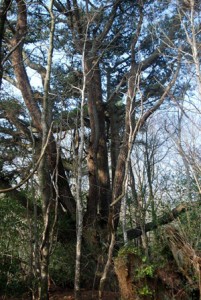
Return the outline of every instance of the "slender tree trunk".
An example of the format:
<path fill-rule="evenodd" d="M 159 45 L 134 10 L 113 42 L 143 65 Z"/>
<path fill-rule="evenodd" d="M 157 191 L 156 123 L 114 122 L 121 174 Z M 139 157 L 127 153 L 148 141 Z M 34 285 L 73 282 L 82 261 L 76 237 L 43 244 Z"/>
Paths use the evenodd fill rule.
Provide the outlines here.
<path fill-rule="evenodd" d="M 41 262 L 40 260 L 41 268 L 41 273 L 40 292 L 39 296 L 40 300 L 49 300 L 48 285 L 49 272 L 50 240 L 50 231 L 51 226 L 50 213 L 52 208 L 53 194 L 51 177 L 50 176 L 51 172 L 51 168 L 50 163 L 48 159 L 48 153 L 46 149 L 46 155 L 44 155 L 40 163 L 39 168 L 39 181 L 42 201 L 43 207 L 43 220 L 44 224 L 43 235 L 41 246 Z M 54 45 L 54 41 L 55 19 L 53 13 L 53 4 L 54 0 L 51 0 L 50 5 L 48 9 L 51 19 L 50 35 L 49 40 L 49 50 L 48 55 L 47 70 L 45 79 L 44 84 L 44 94 L 42 106 L 43 110 L 41 119 L 42 131 L 42 148 L 45 145 L 49 136 L 49 131 L 51 130 L 52 114 L 52 103 L 49 94 L 50 84 L 50 80 L 52 64 L 52 58 Z"/>
<path fill-rule="evenodd" d="M 40 266 L 40 270 L 41 274 L 40 278 L 39 297 L 40 300 L 49 300 L 48 282 L 49 276 L 49 258 L 50 254 L 49 251 L 50 247 L 49 234 L 49 229 L 46 229 L 45 235 L 46 235 L 45 239 L 44 239 L 40 254 L 41 255 Z M 45 222 L 49 222 L 48 220 L 48 216 L 47 216 L 43 218 Z"/>
<path fill-rule="evenodd" d="M 76 258 L 75 273 L 74 286 L 75 300 L 79 300 L 81 296 L 80 291 L 81 261 L 82 233 L 83 235 L 83 215 L 82 194 L 81 196 L 82 188 L 82 166 L 84 146 L 84 110 L 85 96 L 86 84 L 85 63 L 86 47 L 86 43 L 85 41 L 83 48 L 82 58 L 83 80 L 83 84 L 81 92 L 81 96 L 80 119 L 80 145 L 78 145 L 77 169 L 77 173 L 76 192 L 76 232 L 77 236 L 76 249 Z M 86 37 L 87 35 L 87 30 L 86 32 Z"/>
<path fill-rule="evenodd" d="M 126 227 L 127 223 L 126 221 L 127 219 L 126 215 L 127 207 L 127 196 L 125 196 L 122 201 L 122 228 L 123 234 L 124 244 L 127 244 L 128 241 L 126 228 L 127 226 Z"/>
<path fill-rule="evenodd" d="M 114 225 L 112 229 L 111 227 L 111 234 L 110 243 L 108 251 L 108 256 L 107 261 L 105 265 L 103 273 L 100 280 L 99 289 L 99 300 L 102 300 L 104 295 L 105 282 L 106 282 L 109 270 L 111 266 L 113 254 L 113 252 L 115 244 L 115 236 Z"/>

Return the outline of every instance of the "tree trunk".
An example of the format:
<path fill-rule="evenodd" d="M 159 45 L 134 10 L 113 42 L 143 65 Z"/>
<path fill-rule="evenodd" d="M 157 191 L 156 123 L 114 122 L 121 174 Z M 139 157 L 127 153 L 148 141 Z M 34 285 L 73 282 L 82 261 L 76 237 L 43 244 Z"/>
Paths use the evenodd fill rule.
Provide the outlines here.
<path fill-rule="evenodd" d="M 39 294 L 39 299 L 42 300 L 49 300 L 48 282 L 49 276 L 49 249 L 50 245 L 49 244 L 48 234 L 47 232 L 47 236 L 43 246 L 41 250 L 41 259 L 40 263 L 41 273 L 40 283 Z"/>
<path fill-rule="evenodd" d="M 8 11 L 11 3 L 11 0 L 3 0 L 1 4 L 0 5 L 0 91 L 1 89 L 2 80 L 3 74 L 3 66 L 2 62 L 3 58 L 3 52 L 2 45 L 5 28 L 5 25 L 7 14 Z"/>
<path fill-rule="evenodd" d="M 87 212 L 86 216 L 88 224 L 93 224 L 94 220 L 96 220 L 97 214 L 99 214 L 100 218 L 103 223 L 107 224 L 108 214 L 109 210 L 110 196 L 110 185 L 108 163 L 107 145 L 106 143 L 105 114 L 104 107 L 102 98 L 101 79 L 99 67 L 98 63 L 91 59 L 86 58 L 85 63 L 85 71 L 87 75 L 86 82 L 87 86 L 88 110 L 90 121 L 91 134 L 88 151 L 88 159 L 89 181 L 89 197 L 87 207 Z"/>
<path fill-rule="evenodd" d="M 53 205 L 53 191 L 52 178 L 54 173 L 56 169 L 51 170 L 51 164 L 52 160 L 48 159 L 48 155 L 52 158 L 53 154 L 53 161 L 55 161 L 55 169 L 57 166 L 57 151 L 50 156 L 50 154 L 46 148 L 45 154 L 41 160 L 38 171 L 39 175 L 39 184 L 40 188 L 43 211 L 43 236 L 41 246 L 41 273 L 40 292 L 39 296 L 40 300 L 49 300 L 48 288 L 49 268 L 50 244 L 50 231 L 54 229 L 50 217 L 51 210 Z M 55 20 L 52 9 L 53 9 L 53 0 L 51 0 L 48 9 L 50 15 L 51 21 L 50 31 L 49 38 L 49 46 L 47 64 L 47 70 L 44 82 L 44 94 L 42 104 L 41 124 L 42 132 L 42 149 L 46 143 L 51 143 L 51 138 L 48 142 L 49 136 L 49 132 L 51 131 L 52 115 L 52 109 L 53 105 L 49 94 L 50 88 L 50 80 L 52 65 L 52 60 L 54 45 L 54 40 Z M 55 186 L 57 190 L 57 181 L 55 181 Z M 56 205 L 56 199 L 54 199 L 54 205 Z"/>
<path fill-rule="evenodd" d="M 49 268 L 49 264 L 50 232 L 50 228 L 51 224 L 50 219 L 50 212 L 53 198 L 52 191 L 52 186 L 51 179 L 49 173 L 48 163 L 46 158 L 44 156 L 43 158 L 38 169 L 39 177 L 39 183 L 41 194 L 42 203 L 43 211 L 43 225 L 44 223 L 43 236 L 42 241 L 40 249 L 40 268 L 41 272 L 40 276 L 39 299 L 42 300 L 47 300 L 49 299 L 48 288 Z"/>

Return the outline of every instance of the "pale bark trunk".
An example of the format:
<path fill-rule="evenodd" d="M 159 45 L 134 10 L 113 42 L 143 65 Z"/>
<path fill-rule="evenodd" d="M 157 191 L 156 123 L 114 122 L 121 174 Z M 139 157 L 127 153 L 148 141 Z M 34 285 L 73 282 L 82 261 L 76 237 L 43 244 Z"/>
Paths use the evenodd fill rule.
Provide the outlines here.
<path fill-rule="evenodd" d="M 85 42 L 83 47 L 82 58 L 83 80 L 83 84 L 81 92 L 81 96 L 80 119 L 80 145 L 78 145 L 77 168 L 77 172 L 76 195 L 76 232 L 77 236 L 76 249 L 76 260 L 75 271 L 74 286 L 75 300 L 79 300 L 81 296 L 80 292 L 81 260 L 82 239 L 83 229 L 83 215 L 82 194 L 81 196 L 82 188 L 82 172 L 83 166 L 82 166 L 84 146 L 84 107 L 85 97 L 86 83 L 85 64 L 86 46 L 86 42 Z M 87 29 L 86 31 L 86 37 L 87 35 Z"/>
<path fill-rule="evenodd" d="M 124 244 L 127 244 L 128 241 L 126 228 L 127 226 L 126 227 L 127 223 L 126 220 L 127 220 L 126 216 L 127 206 L 127 202 L 126 204 L 127 197 L 125 196 L 122 201 L 122 230 L 123 234 Z"/>
<path fill-rule="evenodd" d="M 115 244 L 115 233 L 113 229 L 111 232 L 110 246 L 109 244 L 109 246 L 107 262 L 106 262 L 103 273 L 100 280 L 99 289 L 99 300 L 102 300 L 104 295 L 105 281 L 106 283 L 108 273 L 111 266 L 113 254 L 113 252 Z"/>
<path fill-rule="evenodd" d="M 50 175 L 51 169 L 50 163 L 48 160 L 48 153 L 46 150 L 46 155 L 44 155 L 40 163 L 38 172 L 39 174 L 39 182 L 41 194 L 43 209 L 43 219 L 44 225 L 42 242 L 41 247 L 41 259 L 40 263 L 41 267 L 40 289 L 39 300 L 48 300 L 49 298 L 48 286 L 49 270 L 50 246 L 50 236 L 51 226 L 50 215 L 53 197 L 52 183 Z M 48 9 L 51 18 L 51 22 L 49 42 L 49 50 L 48 55 L 47 70 L 45 79 L 44 84 L 44 94 L 42 106 L 43 109 L 41 118 L 42 132 L 42 148 L 45 145 L 49 135 L 49 131 L 51 130 L 52 112 L 52 104 L 49 98 L 50 80 L 52 64 L 52 59 L 54 44 L 53 46 L 54 40 L 55 20 L 52 9 L 54 0 L 52 0 Z"/>

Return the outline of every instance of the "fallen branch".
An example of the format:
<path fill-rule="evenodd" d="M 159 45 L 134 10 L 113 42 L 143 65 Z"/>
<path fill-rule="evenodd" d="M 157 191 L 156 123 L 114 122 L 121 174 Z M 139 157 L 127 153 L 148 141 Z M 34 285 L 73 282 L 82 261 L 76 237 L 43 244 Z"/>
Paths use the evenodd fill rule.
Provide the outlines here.
<path fill-rule="evenodd" d="M 185 203 L 179 205 L 175 208 L 171 210 L 172 211 L 166 213 L 162 216 L 157 218 L 157 221 L 155 222 L 150 222 L 145 224 L 144 228 L 144 232 L 148 232 L 158 228 L 160 226 L 165 225 L 173 221 L 183 213 L 187 211 L 188 210 L 193 209 L 191 208 L 196 206 L 194 205 L 200 205 L 201 203 L 196 202 L 194 203 Z M 131 240 L 140 237 L 142 234 L 142 230 L 140 226 L 137 226 L 137 227 L 133 229 L 129 229 L 127 232 L 127 236 L 129 240 Z"/>

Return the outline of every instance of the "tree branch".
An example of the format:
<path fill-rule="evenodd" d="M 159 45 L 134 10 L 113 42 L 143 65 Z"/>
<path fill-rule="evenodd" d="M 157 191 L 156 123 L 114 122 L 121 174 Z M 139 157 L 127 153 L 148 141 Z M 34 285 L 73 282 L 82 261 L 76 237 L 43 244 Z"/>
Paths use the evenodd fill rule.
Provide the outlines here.
<path fill-rule="evenodd" d="M 31 61 L 29 58 L 28 54 L 24 51 L 23 52 L 23 58 L 26 65 L 32 69 L 38 72 L 41 77 L 43 85 L 44 85 L 44 83 L 46 75 L 46 68 L 41 65 Z"/>
<path fill-rule="evenodd" d="M 15 48 L 11 55 L 12 64 L 13 64 L 14 71 L 17 81 L 17 85 L 21 92 L 24 99 L 26 105 L 34 122 L 34 126 L 40 130 L 41 130 L 41 121 L 40 123 L 41 116 L 40 109 L 36 102 L 34 98 L 33 93 L 28 77 L 23 61 L 22 49 L 23 47 L 23 39 L 26 35 L 27 31 L 27 10 L 26 3 L 20 0 L 16 0 L 17 4 L 18 12 L 16 28 L 16 31 L 13 38 L 11 39 L 10 43 L 13 48 Z M 19 40 L 21 42 L 19 45 Z"/>
<path fill-rule="evenodd" d="M 34 167 L 32 172 L 24 179 L 18 184 L 16 186 L 4 189 L 0 189 L 0 193 L 3 193 L 10 192 L 20 187 L 28 181 L 34 174 L 38 168 L 41 161 L 46 151 L 52 131 L 52 123 L 47 137 L 46 142 L 43 147 L 41 151 L 41 153 L 39 157 L 37 163 L 36 161 L 35 167 Z"/>
<path fill-rule="evenodd" d="M 0 196 L 0 199 L 5 198 L 9 198 L 17 202 L 24 207 L 27 208 L 27 202 L 28 200 L 26 196 L 21 191 L 15 190 L 10 190 L 10 192 L 9 192 L 4 195 L 4 194 Z M 12 188 L 10 185 L 9 180 L 6 179 L 0 175 L 0 188 L 5 190 L 12 189 Z M 34 208 L 32 204 L 30 204 L 29 207 L 29 211 L 32 212 L 34 211 Z M 42 214 L 41 206 L 40 208 L 37 204 L 37 212 L 40 214 Z"/>
<path fill-rule="evenodd" d="M 119 4 L 121 1 L 118 0 L 114 3 L 112 11 L 108 19 L 108 21 L 105 26 L 103 31 L 102 32 L 98 37 L 97 40 L 99 41 L 99 45 L 101 43 L 106 36 L 109 31 L 110 30 L 115 18 L 117 9 Z"/>
<path fill-rule="evenodd" d="M 194 207 L 201 204 L 199 201 L 199 203 L 195 202 L 195 203 L 192 204 L 192 203 L 181 204 L 175 208 L 171 210 L 172 211 L 166 213 L 162 216 L 157 218 L 156 222 L 152 222 L 146 223 L 143 230 L 145 233 L 148 232 L 152 231 L 163 225 L 165 225 L 173 221 L 180 216 L 180 215 L 188 210 L 190 210 Z M 137 226 L 137 227 L 133 229 L 129 229 L 127 232 L 127 236 L 129 240 L 137 238 L 141 236 L 142 234 L 142 230 L 140 226 Z"/>
<path fill-rule="evenodd" d="M 165 35 L 164 39 L 161 42 L 158 48 L 147 58 L 143 60 L 140 64 L 141 71 L 143 71 L 147 69 L 150 65 L 154 63 L 154 62 L 164 51 L 172 42 L 175 34 L 177 32 L 177 28 L 180 23 L 178 16 L 177 15 L 174 19 L 174 26 L 172 26 L 170 30 L 169 35 Z"/>

